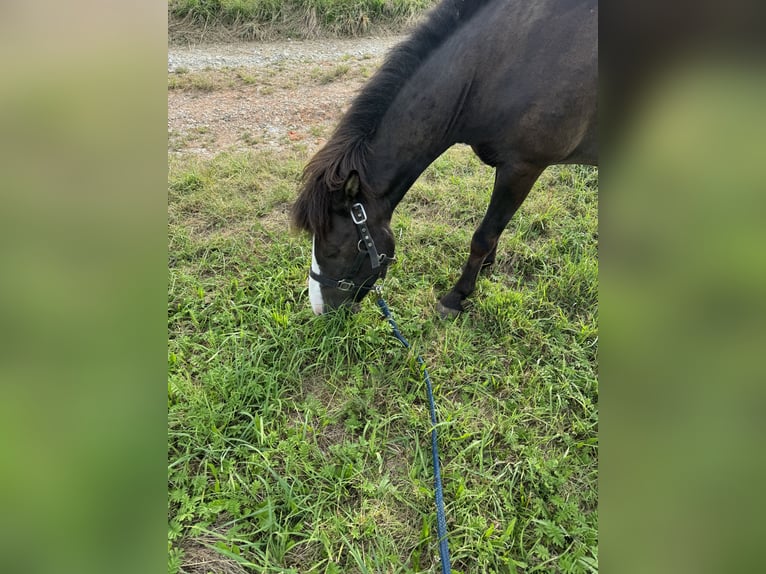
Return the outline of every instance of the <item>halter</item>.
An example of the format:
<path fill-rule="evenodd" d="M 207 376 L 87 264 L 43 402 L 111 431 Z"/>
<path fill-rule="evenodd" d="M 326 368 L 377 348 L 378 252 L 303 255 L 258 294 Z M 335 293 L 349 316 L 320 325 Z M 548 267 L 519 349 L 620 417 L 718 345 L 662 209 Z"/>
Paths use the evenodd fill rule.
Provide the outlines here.
<path fill-rule="evenodd" d="M 366 293 L 373 289 L 375 282 L 389 263 L 393 258 L 385 254 L 379 254 L 372 237 L 366 224 L 367 220 L 366 211 L 361 203 L 354 203 L 350 209 L 351 219 L 355 225 L 360 238 L 357 244 L 358 254 L 350 270 L 345 273 L 345 277 L 353 277 L 359 270 L 365 259 L 369 257 L 373 273 L 360 284 L 356 284 L 352 280 L 343 278 L 339 280 L 331 279 L 316 273 L 311 269 L 309 273 L 310 277 L 325 287 L 335 288 L 347 292 L 353 291 Z"/>

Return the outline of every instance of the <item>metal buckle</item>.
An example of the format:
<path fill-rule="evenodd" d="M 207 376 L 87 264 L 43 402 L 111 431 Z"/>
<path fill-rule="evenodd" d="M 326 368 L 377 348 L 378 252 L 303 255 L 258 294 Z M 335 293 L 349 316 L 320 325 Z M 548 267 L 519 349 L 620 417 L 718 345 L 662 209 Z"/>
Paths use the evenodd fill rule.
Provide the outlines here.
<path fill-rule="evenodd" d="M 351 211 L 350 209 L 352 220 L 353 222 L 358 225 L 365 223 L 367 219 L 366 211 L 361 203 L 356 203 L 351 206 Z M 358 210 L 359 214 L 358 218 L 354 210 Z"/>
<path fill-rule="evenodd" d="M 351 291 L 354 287 L 354 283 L 350 281 L 343 279 L 336 282 L 338 283 L 337 288 L 342 291 Z"/>

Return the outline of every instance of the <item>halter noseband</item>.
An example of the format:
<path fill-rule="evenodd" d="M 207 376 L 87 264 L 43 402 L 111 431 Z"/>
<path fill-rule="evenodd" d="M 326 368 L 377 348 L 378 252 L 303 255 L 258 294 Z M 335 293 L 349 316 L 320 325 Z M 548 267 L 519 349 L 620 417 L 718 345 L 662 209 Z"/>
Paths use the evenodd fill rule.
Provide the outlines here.
<path fill-rule="evenodd" d="M 367 292 L 373 289 L 374 284 L 383 271 L 383 266 L 387 265 L 393 259 L 385 254 L 379 254 L 372 237 L 366 224 L 367 216 L 362 203 L 356 203 L 351 206 L 350 211 L 352 220 L 355 225 L 360 238 L 357 245 L 359 252 L 350 270 L 343 275 L 347 277 L 353 277 L 359 270 L 365 259 L 369 257 L 373 273 L 360 284 L 355 283 L 349 279 L 334 280 L 318 274 L 311 269 L 309 273 L 310 277 L 325 287 L 335 288 L 345 292 L 356 291 L 362 291 Z"/>

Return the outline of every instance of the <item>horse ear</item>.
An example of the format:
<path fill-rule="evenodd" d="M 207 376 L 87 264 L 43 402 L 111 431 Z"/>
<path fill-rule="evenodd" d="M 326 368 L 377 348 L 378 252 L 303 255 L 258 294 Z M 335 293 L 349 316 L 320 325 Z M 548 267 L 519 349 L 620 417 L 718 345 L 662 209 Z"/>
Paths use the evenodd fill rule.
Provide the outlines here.
<path fill-rule="evenodd" d="M 358 172 L 352 170 L 349 175 L 344 184 L 344 191 L 347 198 L 352 199 L 358 194 L 360 187 L 360 181 Z"/>

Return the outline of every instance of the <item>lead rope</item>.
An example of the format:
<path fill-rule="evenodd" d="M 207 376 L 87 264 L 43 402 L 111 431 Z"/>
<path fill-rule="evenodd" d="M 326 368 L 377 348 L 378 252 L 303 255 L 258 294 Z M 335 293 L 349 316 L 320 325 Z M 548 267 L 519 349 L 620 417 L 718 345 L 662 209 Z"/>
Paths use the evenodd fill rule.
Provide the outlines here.
<path fill-rule="evenodd" d="M 431 434 L 432 457 L 434 476 L 434 484 L 437 520 L 437 530 L 439 542 L 439 550 L 442 574 L 450 574 L 451 570 L 447 534 L 442 484 L 438 451 L 436 427 L 437 423 L 434 398 L 431 381 L 423 360 L 420 355 L 416 353 L 416 359 L 422 370 L 424 380 L 426 384 L 432 428 Z M 375 286 L 375 291 L 378 297 L 377 302 L 385 319 L 387 319 L 392 328 L 393 335 L 401 342 L 404 347 L 409 349 L 410 345 L 401 333 L 382 295 L 382 291 L 379 286 Z"/>

